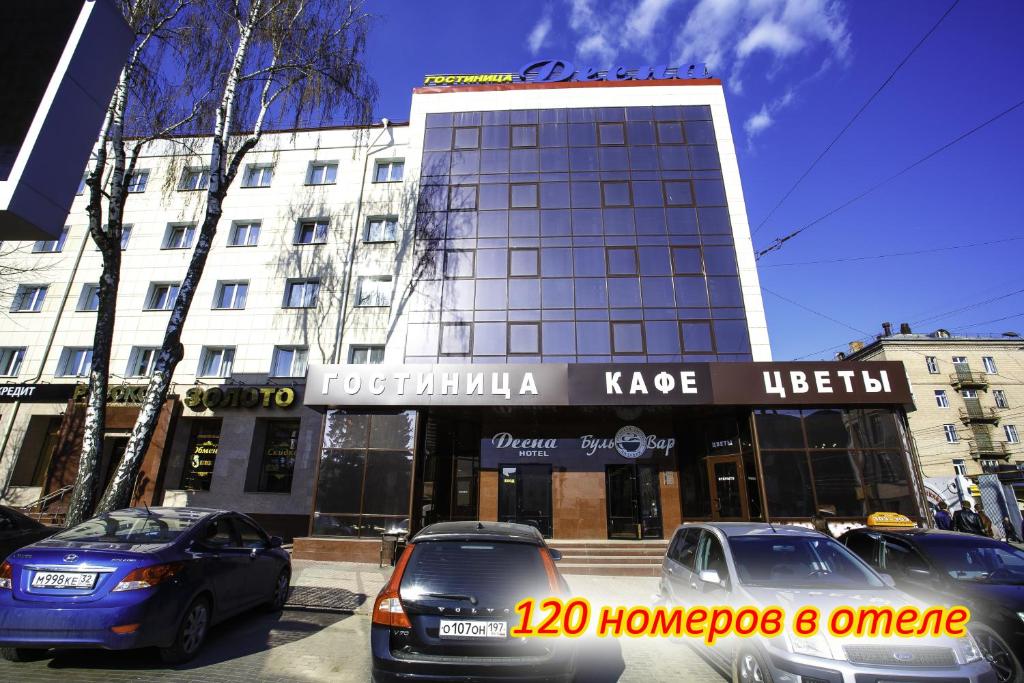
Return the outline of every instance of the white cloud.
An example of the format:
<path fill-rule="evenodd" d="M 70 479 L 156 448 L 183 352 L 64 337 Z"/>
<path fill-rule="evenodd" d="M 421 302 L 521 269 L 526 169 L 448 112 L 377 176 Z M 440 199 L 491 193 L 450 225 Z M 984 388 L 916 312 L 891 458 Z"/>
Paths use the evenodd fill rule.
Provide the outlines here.
<path fill-rule="evenodd" d="M 626 20 L 624 39 L 631 42 L 646 41 L 650 40 L 657 25 L 664 17 L 669 8 L 676 0 L 641 0 L 635 9 Z"/>
<path fill-rule="evenodd" d="M 768 110 L 767 105 L 762 105 L 761 109 L 756 113 L 748 118 L 744 125 L 744 129 L 750 139 L 762 132 L 774 124 L 774 120 Z"/>
<path fill-rule="evenodd" d="M 552 18 L 550 12 L 545 12 L 531 31 L 527 39 L 527 44 L 532 54 L 535 55 L 545 46 L 552 27 Z"/>
<path fill-rule="evenodd" d="M 617 55 L 617 50 L 609 43 L 607 38 L 602 33 L 593 33 L 580 40 L 577 44 L 577 52 L 580 57 L 593 60 L 598 64 L 603 64 L 610 65 Z"/>

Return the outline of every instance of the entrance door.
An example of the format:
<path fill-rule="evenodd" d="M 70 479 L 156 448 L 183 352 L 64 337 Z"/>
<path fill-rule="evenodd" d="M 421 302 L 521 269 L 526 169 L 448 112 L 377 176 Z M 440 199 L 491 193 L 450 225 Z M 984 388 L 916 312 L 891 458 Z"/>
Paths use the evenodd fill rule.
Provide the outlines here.
<path fill-rule="evenodd" d="M 552 537 L 552 527 L 551 465 L 511 465 L 500 467 L 499 499 L 498 503 L 499 521 L 525 524 L 536 527 L 544 537 Z"/>
<path fill-rule="evenodd" d="M 749 519 L 745 478 L 743 474 L 742 458 L 737 454 L 727 456 L 714 456 L 706 458 L 713 520 L 739 520 L 744 521 Z"/>
<path fill-rule="evenodd" d="M 608 537 L 614 539 L 662 538 L 662 528 L 657 470 L 651 465 L 634 464 L 610 465 L 606 467 L 606 496 Z"/>

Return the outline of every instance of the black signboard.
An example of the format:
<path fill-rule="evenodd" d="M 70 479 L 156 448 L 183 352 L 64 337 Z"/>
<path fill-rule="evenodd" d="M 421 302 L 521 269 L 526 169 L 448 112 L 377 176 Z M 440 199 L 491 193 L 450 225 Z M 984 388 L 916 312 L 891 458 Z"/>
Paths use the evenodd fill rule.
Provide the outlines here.
<path fill-rule="evenodd" d="M 204 421 L 194 426 L 189 445 L 181 483 L 181 488 L 185 490 L 209 491 L 220 441 L 220 421 Z"/>
<path fill-rule="evenodd" d="M 21 384 L 0 384 L 0 403 L 18 402 L 39 403 L 58 403 L 65 402 L 71 398 L 76 386 L 72 384 L 19 383 Z"/>

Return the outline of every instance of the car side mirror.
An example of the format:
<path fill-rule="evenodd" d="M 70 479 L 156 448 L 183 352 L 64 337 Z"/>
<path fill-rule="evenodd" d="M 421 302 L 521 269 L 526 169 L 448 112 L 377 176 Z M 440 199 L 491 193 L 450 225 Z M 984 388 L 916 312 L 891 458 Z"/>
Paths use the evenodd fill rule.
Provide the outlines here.
<path fill-rule="evenodd" d="M 713 584 L 720 587 L 723 587 L 722 581 L 717 571 L 718 570 L 702 570 L 699 575 L 700 580 L 705 583 Z"/>
<path fill-rule="evenodd" d="M 549 548 L 548 551 L 553 561 L 557 562 L 562 560 L 562 553 L 558 550 L 553 548 Z"/>
<path fill-rule="evenodd" d="M 271 536 L 269 540 L 268 547 L 271 548 L 278 548 L 282 547 L 283 543 L 283 539 L 279 536 Z"/>
<path fill-rule="evenodd" d="M 890 574 L 886 573 L 882 573 L 880 576 L 883 582 L 886 586 L 891 588 L 895 587 L 896 583 L 894 579 Z"/>
<path fill-rule="evenodd" d="M 929 569 L 925 568 L 907 568 L 907 574 L 911 577 L 917 579 L 931 579 L 932 575 Z"/>

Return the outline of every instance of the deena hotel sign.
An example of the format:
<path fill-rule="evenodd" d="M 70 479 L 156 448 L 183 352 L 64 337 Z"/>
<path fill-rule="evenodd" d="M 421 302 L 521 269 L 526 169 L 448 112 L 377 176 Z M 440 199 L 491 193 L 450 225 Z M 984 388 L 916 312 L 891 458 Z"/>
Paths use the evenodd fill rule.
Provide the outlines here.
<path fill-rule="evenodd" d="M 676 67 L 664 65 L 633 67 L 615 66 L 605 69 L 590 67 L 577 68 L 571 61 L 560 59 L 544 59 L 524 65 L 517 73 L 504 72 L 467 74 L 436 74 L 424 76 L 423 86 L 455 86 L 505 84 L 616 81 L 650 81 L 708 79 L 712 78 L 703 63 Z"/>
<path fill-rule="evenodd" d="M 752 406 L 841 405 L 907 405 L 913 402 L 902 362 L 800 362 L 750 363 L 599 364 L 359 365 L 319 365 L 309 367 L 304 404 L 311 406 L 591 406 L 614 405 L 747 405 Z"/>

